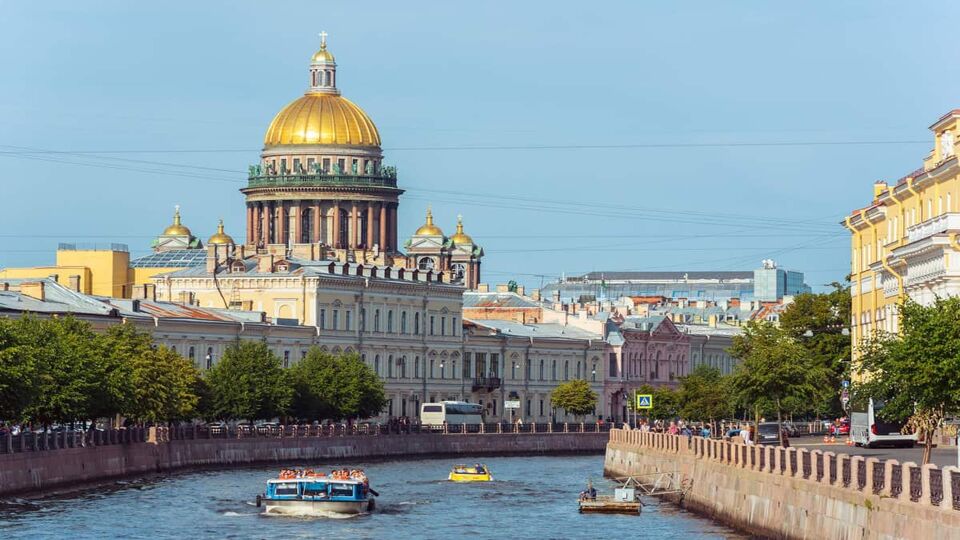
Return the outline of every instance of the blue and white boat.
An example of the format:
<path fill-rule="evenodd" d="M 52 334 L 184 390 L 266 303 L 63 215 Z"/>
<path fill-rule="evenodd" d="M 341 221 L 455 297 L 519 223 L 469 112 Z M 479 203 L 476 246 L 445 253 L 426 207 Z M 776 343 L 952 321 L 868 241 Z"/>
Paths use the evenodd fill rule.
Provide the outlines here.
<path fill-rule="evenodd" d="M 283 470 L 277 478 L 268 480 L 265 493 L 257 498 L 257 505 L 265 507 L 265 514 L 341 517 L 366 513 L 374 509 L 376 491 L 370 488 L 368 479 L 363 471 L 358 469 L 350 470 L 335 470 L 329 475 L 308 470 Z"/>

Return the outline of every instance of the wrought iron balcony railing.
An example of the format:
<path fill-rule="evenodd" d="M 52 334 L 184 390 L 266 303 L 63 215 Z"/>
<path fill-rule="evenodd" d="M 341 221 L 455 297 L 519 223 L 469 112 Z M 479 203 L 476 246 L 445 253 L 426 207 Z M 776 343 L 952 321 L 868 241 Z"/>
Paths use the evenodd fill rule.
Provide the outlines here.
<path fill-rule="evenodd" d="M 474 377 L 472 387 L 474 391 L 484 390 L 491 391 L 501 387 L 501 379 L 498 377 Z"/>
<path fill-rule="evenodd" d="M 352 186 L 397 188 L 397 180 L 395 175 L 375 174 L 336 174 L 311 173 L 307 174 L 269 175 L 265 174 L 248 176 L 248 187 L 252 188 L 263 187 L 301 187 L 324 186 Z"/>

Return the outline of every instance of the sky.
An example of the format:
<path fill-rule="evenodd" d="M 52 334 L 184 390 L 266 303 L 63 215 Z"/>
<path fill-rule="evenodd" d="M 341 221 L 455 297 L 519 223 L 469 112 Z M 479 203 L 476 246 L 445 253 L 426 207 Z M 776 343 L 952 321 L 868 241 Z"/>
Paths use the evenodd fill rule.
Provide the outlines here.
<path fill-rule="evenodd" d="M 5 22 L 0 47 L 0 267 L 52 264 L 57 243 L 127 243 L 134 257 L 148 253 L 150 241 L 170 223 L 174 205 L 181 205 L 184 223 L 205 241 L 222 217 L 234 238 L 244 237 L 244 186 L 247 166 L 257 161 L 264 131 L 275 113 L 306 90 L 309 60 L 324 30 L 338 64 L 338 88 L 368 113 L 381 132 L 386 163 L 397 166 L 401 188 L 400 233 L 407 238 L 421 223 L 429 203 L 438 225 L 451 235 L 461 213 L 467 231 L 485 250 L 483 281 L 498 284 L 514 279 L 533 288 L 565 276 L 605 270 L 752 270 L 768 257 L 787 269 L 803 271 L 816 291 L 849 272 L 849 236 L 839 224 L 844 215 L 869 203 L 874 180 L 894 181 L 920 166 L 934 139 L 927 126 L 960 103 L 955 25 L 960 3 L 872 1 L 503 2 L 251 2 L 20 2 L 0 0 Z"/>

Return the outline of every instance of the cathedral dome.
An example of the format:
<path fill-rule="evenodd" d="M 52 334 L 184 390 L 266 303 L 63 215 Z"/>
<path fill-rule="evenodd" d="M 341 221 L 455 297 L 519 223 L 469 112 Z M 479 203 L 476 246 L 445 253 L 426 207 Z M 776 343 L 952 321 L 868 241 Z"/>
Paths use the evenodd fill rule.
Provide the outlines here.
<path fill-rule="evenodd" d="M 310 145 L 335 145 L 380 146 L 381 142 L 377 128 L 367 114 L 358 106 L 340 95 L 320 93 L 309 93 L 285 106 L 274 118 L 267 130 L 264 139 L 264 146 L 297 144 Z"/>
<path fill-rule="evenodd" d="M 225 233 L 223 221 L 222 218 L 219 222 L 217 232 L 209 238 L 207 244 L 210 245 L 230 245 L 235 243 L 232 237 Z"/>
<path fill-rule="evenodd" d="M 431 210 L 429 206 L 426 215 L 426 223 L 416 230 L 415 235 L 436 236 L 443 236 L 442 230 L 434 224 Z"/>

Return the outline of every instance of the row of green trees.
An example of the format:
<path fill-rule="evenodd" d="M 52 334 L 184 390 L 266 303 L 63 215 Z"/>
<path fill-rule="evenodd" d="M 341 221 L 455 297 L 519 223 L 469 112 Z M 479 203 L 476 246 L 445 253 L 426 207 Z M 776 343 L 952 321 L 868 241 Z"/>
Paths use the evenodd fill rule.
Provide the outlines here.
<path fill-rule="evenodd" d="M 330 355 L 316 348 L 309 349 L 305 359 L 292 368 L 283 370 L 281 360 L 261 341 L 239 341 L 229 347 L 216 365 L 203 374 L 172 349 L 154 344 L 151 335 L 126 324 L 114 326 L 103 333 L 94 332 L 89 324 L 74 318 L 25 318 L 0 320 L 0 420 L 44 425 L 91 421 L 119 416 L 137 423 L 165 423 L 202 418 L 212 420 L 291 418 L 304 421 L 327 419 L 364 418 L 379 414 L 386 402 L 383 385 L 375 373 L 355 355 Z"/>

